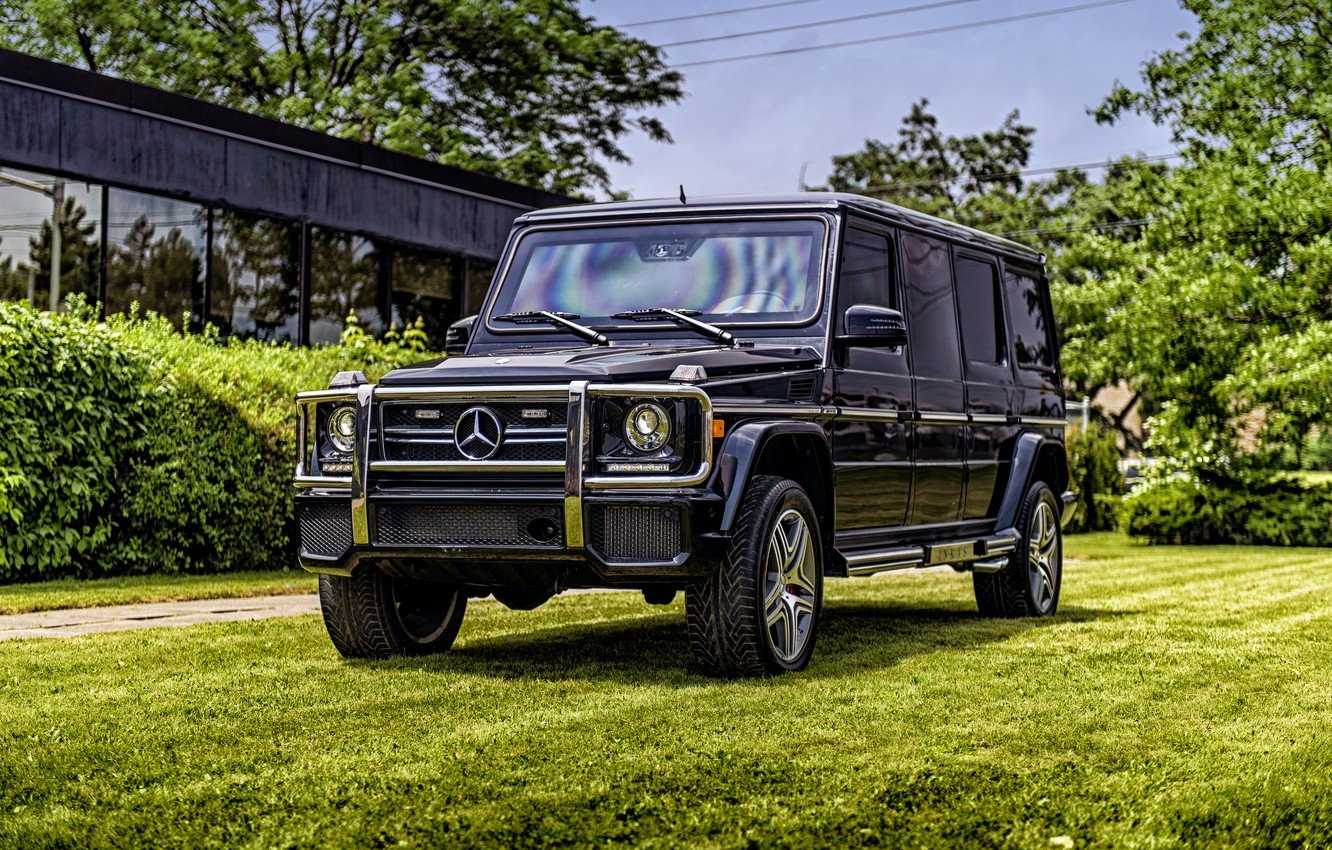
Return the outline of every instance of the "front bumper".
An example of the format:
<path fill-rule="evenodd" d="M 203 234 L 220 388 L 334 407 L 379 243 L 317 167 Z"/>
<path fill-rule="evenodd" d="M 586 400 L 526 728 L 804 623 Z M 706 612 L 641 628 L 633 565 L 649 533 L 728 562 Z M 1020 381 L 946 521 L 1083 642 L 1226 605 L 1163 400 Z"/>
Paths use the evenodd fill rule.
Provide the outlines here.
<path fill-rule="evenodd" d="M 708 395 L 696 387 L 652 384 L 618 385 L 577 381 L 557 386 L 380 388 L 370 385 L 298 395 L 298 463 L 296 475 L 300 565 L 309 571 L 345 575 L 369 563 L 391 570 L 415 572 L 432 569 L 465 584 L 504 586 L 559 574 L 563 583 L 606 584 L 657 580 L 701 574 L 709 553 L 695 544 L 720 518 L 720 498 L 704 486 L 712 474 L 712 409 Z M 447 401 L 553 400 L 558 397 L 568 405 L 565 461 L 386 461 L 375 456 L 374 426 L 375 402 L 384 400 Z M 697 462 L 683 474 L 617 476 L 593 474 L 589 403 L 596 396 L 694 399 L 700 409 Z M 357 430 L 350 477 L 312 475 L 312 426 L 316 404 L 341 401 L 357 404 Z M 564 485 L 560 488 L 531 486 L 532 476 L 557 474 Z M 471 480 L 485 474 L 486 486 L 459 486 L 450 482 Z M 412 486 L 388 485 L 388 478 L 410 476 Z"/>

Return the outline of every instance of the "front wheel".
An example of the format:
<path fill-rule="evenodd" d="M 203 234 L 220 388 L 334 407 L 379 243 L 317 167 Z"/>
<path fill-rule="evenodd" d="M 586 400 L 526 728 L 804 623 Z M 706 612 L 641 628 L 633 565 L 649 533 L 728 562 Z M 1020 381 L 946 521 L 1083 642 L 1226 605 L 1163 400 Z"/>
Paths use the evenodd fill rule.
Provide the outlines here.
<path fill-rule="evenodd" d="M 363 571 L 351 577 L 320 575 L 319 592 L 322 614 L 329 635 L 336 649 L 346 658 L 385 658 L 400 655 L 419 655 L 442 652 L 451 647 L 458 633 L 465 613 L 467 597 L 463 590 L 445 585 L 393 577 L 370 571 Z"/>
<path fill-rule="evenodd" d="M 744 498 L 728 555 L 716 574 L 686 590 L 686 616 L 692 653 L 696 664 L 711 674 L 750 676 L 800 670 L 808 664 L 814 648 L 822 600 L 823 578 L 823 552 L 817 517 L 810 499 L 798 483 L 772 475 L 755 478 Z"/>
<path fill-rule="evenodd" d="M 1062 580 L 1062 536 L 1058 505 L 1050 488 L 1042 482 L 1036 482 L 1028 489 L 1016 526 L 1021 537 L 1006 566 L 998 573 L 972 575 L 977 604 L 981 614 L 994 617 L 1024 617 L 1053 615 L 1057 610 Z"/>

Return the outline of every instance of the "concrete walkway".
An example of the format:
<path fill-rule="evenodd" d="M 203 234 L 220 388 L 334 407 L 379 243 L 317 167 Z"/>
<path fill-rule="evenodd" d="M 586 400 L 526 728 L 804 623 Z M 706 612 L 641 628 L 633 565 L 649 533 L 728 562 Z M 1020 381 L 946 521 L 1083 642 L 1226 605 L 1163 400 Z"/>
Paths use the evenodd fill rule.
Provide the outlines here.
<path fill-rule="evenodd" d="M 319 612 L 318 596 L 314 594 L 301 594 L 231 599 L 221 599 L 139 604 L 60 610 L 0 616 L 0 640 L 39 637 L 63 637 L 171 626 L 178 627 L 204 623 L 257 620 L 304 615 Z"/>

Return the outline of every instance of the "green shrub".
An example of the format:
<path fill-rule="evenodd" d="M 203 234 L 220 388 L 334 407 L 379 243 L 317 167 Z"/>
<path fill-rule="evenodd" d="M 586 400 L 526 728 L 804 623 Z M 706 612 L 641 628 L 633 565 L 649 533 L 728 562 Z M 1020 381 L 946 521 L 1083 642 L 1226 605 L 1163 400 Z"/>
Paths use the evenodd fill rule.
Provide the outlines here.
<path fill-rule="evenodd" d="M 97 324 L 85 310 L 55 316 L 13 304 L 0 306 L 0 413 L 17 423 L 20 438 L 0 448 L 0 580 L 155 572 L 214 572 L 290 565 L 293 555 L 293 502 L 290 483 L 295 451 L 293 394 L 324 386 L 335 371 L 359 368 L 373 379 L 388 369 L 423 358 L 422 335 L 414 330 L 376 342 L 352 323 L 341 345 L 306 349 L 257 342 L 221 341 L 211 335 L 180 335 L 161 317 L 119 317 Z"/>
<path fill-rule="evenodd" d="M 1071 429 L 1066 438 L 1066 447 L 1069 459 L 1071 487 L 1077 494 L 1077 512 L 1068 530 L 1072 532 L 1113 530 L 1117 525 L 1118 506 L 1123 489 L 1123 477 L 1118 465 L 1122 457 L 1113 431 L 1093 422 L 1085 432 L 1079 429 Z"/>
<path fill-rule="evenodd" d="M 5 437 L 0 442 L 0 579 L 84 574 L 113 537 L 113 510 L 121 494 L 121 475 L 142 444 L 151 398 L 151 364 L 125 344 L 113 330 L 90 321 L 87 310 L 78 305 L 68 314 L 41 313 L 20 304 L 0 303 L 0 421 L 6 422 Z"/>
<path fill-rule="evenodd" d="M 1234 544 L 1312 546 L 1332 546 L 1332 485 L 1305 486 L 1290 479 L 1249 477 L 1203 480 L 1195 476 L 1180 475 L 1169 479 L 1150 483 L 1125 498 L 1123 512 L 1128 533 L 1156 543 L 1191 544 Z"/>

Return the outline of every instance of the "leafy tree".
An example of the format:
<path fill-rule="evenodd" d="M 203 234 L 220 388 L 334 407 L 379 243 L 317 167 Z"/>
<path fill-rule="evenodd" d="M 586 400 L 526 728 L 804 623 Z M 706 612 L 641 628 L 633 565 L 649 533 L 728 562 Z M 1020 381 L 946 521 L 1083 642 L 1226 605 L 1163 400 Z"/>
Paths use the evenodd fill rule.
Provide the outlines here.
<path fill-rule="evenodd" d="M 1156 421 L 1163 445 L 1186 460 L 1217 467 L 1270 464 L 1282 448 L 1327 428 L 1327 392 L 1332 383 L 1332 146 L 1332 10 L 1321 0 L 1186 0 L 1181 4 L 1199 17 L 1199 32 L 1179 49 L 1154 56 L 1143 68 L 1143 89 L 1117 88 L 1095 114 L 1105 122 L 1136 110 L 1168 125 L 1188 156 L 1163 182 L 1161 201 L 1137 240 L 1120 246 L 1098 246 L 1121 257 L 1114 269 L 1064 300 L 1083 304 L 1086 324 L 1071 329 L 1070 338 L 1104 354 L 1104 367 L 1162 402 L 1162 414 Z"/>
<path fill-rule="evenodd" d="M 635 128 L 657 141 L 670 141 L 662 122 L 643 111 L 680 99 L 682 77 L 666 65 L 658 48 L 584 17 L 574 0 L 386 0 L 372 3 L 313 0 L 168 0 L 147 4 L 118 0 L 0 0 L 0 45 L 164 88 L 318 130 L 561 192 L 608 187 L 607 161 L 628 161 L 618 139 Z"/>

